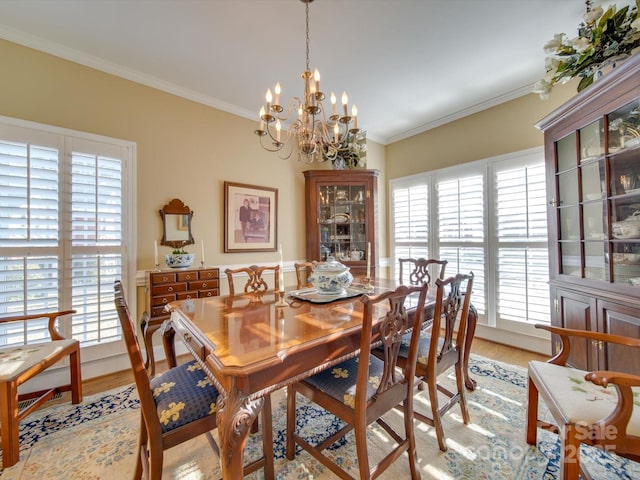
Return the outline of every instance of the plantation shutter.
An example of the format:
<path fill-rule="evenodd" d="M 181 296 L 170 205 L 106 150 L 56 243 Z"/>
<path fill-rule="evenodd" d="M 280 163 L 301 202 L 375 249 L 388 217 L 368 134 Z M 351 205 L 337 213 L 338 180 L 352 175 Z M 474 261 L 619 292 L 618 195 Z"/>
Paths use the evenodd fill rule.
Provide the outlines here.
<path fill-rule="evenodd" d="M 394 187 L 392 191 L 392 205 L 394 220 L 394 237 L 395 247 L 393 261 L 397 272 L 399 258 L 429 258 L 429 209 L 428 184 L 416 184 Z"/>
<path fill-rule="evenodd" d="M 60 326 L 63 333 L 78 339 L 83 346 L 120 340 L 120 329 L 113 301 L 113 282 L 117 279 L 125 279 L 126 249 L 125 233 L 126 213 L 123 208 L 125 177 L 125 160 L 130 152 L 124 146 L 0 124 L 0 316 L 29 314 L 74 308 L 78 312 Z M 0 326 L 0 345 L 27 344 L 48 338 L 46 320 L 25 325 Z"/>
<path fill-rule="evenodd" d="M 486 311 L 485 290 L 485 258 L 484 181 L 483 175 L 471 175 L 471 176 L 442 180 L 437 183 L 438 206 L 438 235 L 440 251 L 440 258 L 448 260 L 447 270 L 449 274 L 474 272 L 474 283 L 471 301 L 481 315 Z"/>
<path fill-rule="evenodd" d="M 515 169 L 512 165 L 498 165 L 496 177 L 497 234 L 498 246 L 498 302 L 497 311 L 500 319 L 535 323 L 548 322 L 549 312 L 548 265 L 545 171 L 541 161 L 536 164 L 520 166 Z"/>

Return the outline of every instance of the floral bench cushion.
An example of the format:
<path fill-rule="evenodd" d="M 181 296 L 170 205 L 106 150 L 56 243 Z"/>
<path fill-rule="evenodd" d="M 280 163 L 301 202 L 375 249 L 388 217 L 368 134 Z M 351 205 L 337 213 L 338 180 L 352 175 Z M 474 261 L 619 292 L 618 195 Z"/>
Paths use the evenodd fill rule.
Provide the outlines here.
<path fill-rule="evenodd" d="M 58 354 L 62 350 L 77 342 L 78 340 L 68 339 L 66 340 L 50 341 L 45 343 L 41 343 L 28 345 L 12 346 L 0 348 L 0 381 L 11 381 L 23 373 L 47 359 Z"/>
<path fill-rule="evenodd" d="M 616 388 L 611 384 L 607 389 L 585 380 L 586 371 L 538 361 L 531 361 L 528 368 L 530 377 L 542 380 L 546 386 L 547 392 L 563 413 L 569 423 L 578 423 L 590 425 L 607 416 L 613 411 L 618 400 Z M 633 387 L 635 407 L 627 429 L 629 435 L 640 436 L 640 388 Z"/>

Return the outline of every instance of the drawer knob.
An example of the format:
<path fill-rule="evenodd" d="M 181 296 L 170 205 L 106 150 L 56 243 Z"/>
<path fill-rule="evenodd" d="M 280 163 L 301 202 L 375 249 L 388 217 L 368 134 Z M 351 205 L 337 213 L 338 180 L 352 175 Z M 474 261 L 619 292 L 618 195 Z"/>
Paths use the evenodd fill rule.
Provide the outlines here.
<path fill-rule="evenodd" d="M 162 301 L 163 304 L 166 304 L 168 302 L 167 299 L 168 298 L 163 298 Z"/>
<path fill-rule="evenodd" d="M 167 276 L 163 276 L 163 281 L 168 281 L 168 277 Z"/>
<path fill-rule="evenodd" d="M 207 292 L 207 296 L 210 297 L 212 296 L 212 292 Z"/>
<path fill-rule="evenodd" d="M 187 274 L 186 277 L 187 280 L 190 280 L 191 279 L 191 275 L 189 274 Z"/>
<path fill-rule="evenodd" d="M 192 339 L 191 335 L 187 332 L 185 332 L 183 336 L 185 341 L 189 343 L 191 343 Z"/>
<path fill-rule="evenodd" d="M 171 285 L 168 289 L 168 291 L 172 292 L 173 291 L 173 287 Z"/>
<path fill-rule="evenodd" d="M 207 288 L 207 283 L 205 282 L 202 283 L 202 288 Z"/>

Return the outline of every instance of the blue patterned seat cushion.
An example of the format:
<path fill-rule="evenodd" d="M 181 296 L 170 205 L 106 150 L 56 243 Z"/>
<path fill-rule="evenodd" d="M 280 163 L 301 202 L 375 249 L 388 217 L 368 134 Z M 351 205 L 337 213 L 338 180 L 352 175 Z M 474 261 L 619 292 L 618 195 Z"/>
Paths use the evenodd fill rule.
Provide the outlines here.
<path fill-rule="evenodd" d="M 167 371 L 151 380 L 150 385 L 155 402 L 163 433 L 167 432 L 198 419 L 216 412 L 216 403 L 219 393 L 197 362 L 193 360 L 173 368 Z"/>
<path fill-rule="evenodd" d="M 358 369 L 359 365 L 358 357 L 356 357 L 329 368 L 303 381 L 324 392 L 339 401 L 353 408 L 355 405 L 355 395 Z M 384 362 L 371 354 L 367 388 L 367 401 L 375 394 L 382 377 Z"/>
<path fill-rule="evenodd" d="M 420 334 L 417 363 L 427 366 L 427 362 L 431 339 L 431 332 L 430 330 L 426 332 L 422 331 Z M 403 336 L 399 353 L 399 357 L 407 359 L 411 337 L 411 333 L 408 333 Z M 440 338 L 438 341 L 438 348 L 441 348 L 444 339 Z"/>

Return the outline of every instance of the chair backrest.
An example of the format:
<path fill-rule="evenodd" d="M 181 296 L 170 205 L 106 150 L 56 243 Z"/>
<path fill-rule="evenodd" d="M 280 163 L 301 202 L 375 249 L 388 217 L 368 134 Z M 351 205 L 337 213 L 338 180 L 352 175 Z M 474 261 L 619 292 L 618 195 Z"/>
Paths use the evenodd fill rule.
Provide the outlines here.
<path fill-rule="evenodd" d="M 124 290 L 120 281 L 116 280 L 114 285 L 115 295 L 114 301 L 122 328 L 125 344 L 130 361 L 140 401 L 142 413 L 149 435 L 153 435 L 157 438 L 162 435 L 162 431 L 157 414 L 154 400 L 150 385 L 150 380 L 145 369 L 139 342 L 136 333 L 136 326 L 130 315 L 129 309 L 124 296 Z"/>
<path fill-rule="evenodd" d="M 225 272 L 228 278 L 229 290 L 230 295 L 234 295 L 235 291 L 233 277 L 238 274 L 248 275 L 248 279 L 244 287 L 244 293 L 255 293 L 264 292 L 270 289 L 267 283 L 262 277 L 263 273 L 266 271 L 273 271 L 274 275 L 274 290 L 278 290 L 280 286 L 279 276 L 280 272 L 280 265 L 270 266 L 263 266 L 251 265 L 251 266 L 234 269 L 226 269 Z"/>
<path fill-rule="evenodd" d="M 369 365 L 372 348 L 377 348 L 377 344 L 381 342 L 382 355 L 375 355 L 384 361 L 383 373 L 375 394 L 370 402 L 376 403 L 376 413 L 380 415 L 385 411 L 397 405 L 405 398 L 412 395 L 421 325 L 428 285 L 424 284 L 420 286 L 399 285 L 396 289 L 377 296 L 364 296 L 360 299 L 364 304 L 364 312 L 355 403 L 355 409 L 365 409 L 367 405 L 367 389 L 369 368 L 364 367 Z M 397 373 L 398 359 L 403 337 L 408 331 L 412 331 L 407 361 L 401 374 Z M 409 315 L 405 303 L 408 295 L 419 295 L 415 315 Z M 387 303 L 386 308 L 382 303 Z"/>
<path fill-rule="evenodd" d="M 315 269 L 317 265 L 318 261 L 312 261 L 310 262 L 294 263 L 297 281 L 297 289 L 300 289 L 312 286 L 308 279 Z"/>
<path fill-rule="evenodd" d="M 433 372 L 441 372 L 460 361 L 464 347 L 466 327 L 468 319 L 474 274 L 470 272 L 469 274 L 458 274 L 444 280 L 436 279 L 437 290 L 434 311 L 429 352 L 429 357 L 427 361 L 428 368 L 433 368 Z M 460 320 L 457 335 L 454 342 L 454 330 L 458 316 Z"/>
<path fill-rule="evenodd" d="M 432 274 L 438 278 L 443 280 L 448 260 L 417 258 L 398 258 L 399 266 L 399 284 L 420 285 L 424 283 L 432 285 Z"/>

